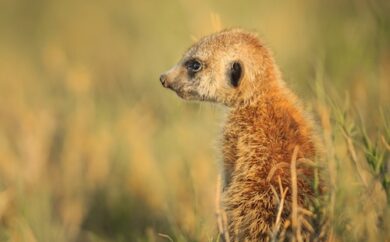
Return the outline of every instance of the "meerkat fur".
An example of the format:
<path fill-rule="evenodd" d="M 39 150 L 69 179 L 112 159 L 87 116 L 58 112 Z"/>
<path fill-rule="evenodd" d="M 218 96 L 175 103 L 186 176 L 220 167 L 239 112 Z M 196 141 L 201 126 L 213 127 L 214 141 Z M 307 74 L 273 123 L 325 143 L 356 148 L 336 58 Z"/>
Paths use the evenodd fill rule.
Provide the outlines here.
<path fill-rule="evenodd" d="M 214 102 L 227 106 L 228 112 L 222 131 L 221 149 L 223 158 L 224 184 L 222 198 L 223 207 L 226 213 L 228 234 L 231 241 L 255 241 L 264 240 L 268 237 L 276 219 L 279 203 L 271 187 L 279 187 L 279 180 L 283 188 L 288 188 L 280 221 L 283 223 L 290 217 L 292 206 L 290 165 L 291 161 L 294 149 L 298 147 L 297 160 L 304 159 L 313 160 L 320 150 L 311 119 L 304 111 L 296 96 L 286 87 L 270 51 L 261 41 L 256 34 L 239 29 L 228 29 L 202 38 L 187 50 L 180 61 L 172 68 L 160 76 L 160 80 L 164 87 L 173 89 L 182 99 Z M 314 177 L 313 168 L 302 166 L 297 170 L 298 206 L 305 208 L 314 195 L 312 184 Z"/>

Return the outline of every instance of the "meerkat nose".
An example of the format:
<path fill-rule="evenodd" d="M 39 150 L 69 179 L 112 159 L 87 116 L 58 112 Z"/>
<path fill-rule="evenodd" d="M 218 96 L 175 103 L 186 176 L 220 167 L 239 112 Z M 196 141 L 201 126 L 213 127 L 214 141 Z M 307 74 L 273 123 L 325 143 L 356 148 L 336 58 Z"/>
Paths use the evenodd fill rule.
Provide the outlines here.
<path fill-rule="evenodd" d="M 163 74 L 160 76 L 160 81 L 163 86 L 166 87 L 167 87 L 166 76 L 167 75 Z"/>

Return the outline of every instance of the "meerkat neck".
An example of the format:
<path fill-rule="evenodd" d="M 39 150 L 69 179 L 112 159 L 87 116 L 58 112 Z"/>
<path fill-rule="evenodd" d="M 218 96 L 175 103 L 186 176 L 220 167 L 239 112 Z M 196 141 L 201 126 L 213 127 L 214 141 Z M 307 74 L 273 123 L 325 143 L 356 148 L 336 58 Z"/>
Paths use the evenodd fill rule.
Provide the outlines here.
<path fill-rule="evenodd" d="M 241 125 L 245 126 L 262 127 L 265 133 L 270 137 L 276 135 L 275 130 L 275 124 L 277 124 L 279 131 L 283 130 L 282 133 L 287 134 L 285 138 L 288 140 L 288 144 L 293 144 L 299 145 L 302 149 L 306 151 L 306 158 L 313 158 L 314 152 L 314 144 L 313 127 L 310 121 L 306 115 L 296 95 L 281 82 L 275 82 L 268 88 L 264 89 L 249 102 L 245 105 L 238 106 L 232 110 L 232 116 L 241 116 L 240 120 L 242 121 Z M 292 153 L 294 145 L 292 145 L 289 149 L 284 152 L 293 154 Z"/>
<path fill-rule="evenodd" d="M 260 88 L 249 97 L 244 99 L 239 102 L 234 104 L 232 108 L 240 108 L 248 106 L 249 107 L 253 106 L 257 106 L 262 103 L 268 100 L 276 99 L 289 98 L 289 100 L 292 96 L 294 100 L 295 98 L 296 97 L 292 93 L 285 85 L 283 81 L 278 79 L 268 81 L 267 79 L 267 84 L 263 84 Z"/>

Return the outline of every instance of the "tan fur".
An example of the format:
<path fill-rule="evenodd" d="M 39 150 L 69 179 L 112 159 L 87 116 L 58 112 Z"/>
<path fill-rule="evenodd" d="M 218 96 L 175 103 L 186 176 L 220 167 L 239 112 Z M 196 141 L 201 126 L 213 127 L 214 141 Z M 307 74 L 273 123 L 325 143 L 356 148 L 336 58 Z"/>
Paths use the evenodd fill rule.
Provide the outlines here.
<path fill-rule="evenodd" d="M 258 241 L 266 238 L 275 222 L 278 206 L 276 198 L 271 190 L 271 186 L 279 187 L 278 180 L 280 176 L 283 187 L 289 188 L 282 216 L 282 223 L 291 215 L 291 178 L 289 166 L 281 166 L 277 170 L 272 168 L 283 163 L 290 164 L 294 148 L 299 145 L 298 158 L 314 159 L 317 151 L 313 128 L 298 102 L 296 97 L 284 84 L 270 52 L 254 34 L 239 29 L 225 30 L 203 38 L 187 51 L 180 62 L 173 68 L 162 76 L 163 85 L 171 88 L 180 96 L 186 99 L 197 100 L 206 100 L 224 104 L 229 107 L 229 113 L 223 130 L 222 149 L 224 167 L 225 183 L 223 194 L 223 205 L 228 217 L 228 228 L 230 239 L 234 241 Z M 311 184 L 313 177 L 313 171 L 309 168 L 300 168 L 298 172 L 298 205 L 304 208 L 313 195 Z M 235 88 L 229 85 L 227 71 L 231 62 L 236 60 L 241 62 L 243 67 L 243 71 L 239 86 Z M 183 63 L 192 58 L 196 58 L 202 61 L 203 65 L 202 70 L 190 79 Z M 273 175 L 267 179 L 271 170 Z"/>

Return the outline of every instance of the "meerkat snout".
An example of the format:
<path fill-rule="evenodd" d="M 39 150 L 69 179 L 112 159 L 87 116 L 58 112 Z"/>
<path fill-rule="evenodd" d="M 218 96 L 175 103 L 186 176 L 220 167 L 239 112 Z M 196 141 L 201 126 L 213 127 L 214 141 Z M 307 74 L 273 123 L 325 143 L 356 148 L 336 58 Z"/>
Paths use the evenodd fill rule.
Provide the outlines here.
<path fill-rule="evenodd" d="M 165 87 L 167 87 L 166 82 L 166 75 L 165 74 L 161 74 L 159 79 L 160 79 L 161 84 Z"/>
<path fill-rule="evenodd" d="M 164 73 L 160 76 L 160 81 L 164 87 L 168 88 L 176 92 L 178 96 L 184 99 L 193 100 L 205 100 L 206 95 L 202 94 L 199 85 L 201 81 L 204 82 L 208 80 L 202 80 L 208 77 L 203 75 L 200 72 L 204 70 L 205 65 L 202 61 L 193 57 L 189 58 L 184 58 L 176 65 L 169 70 Z"/>

